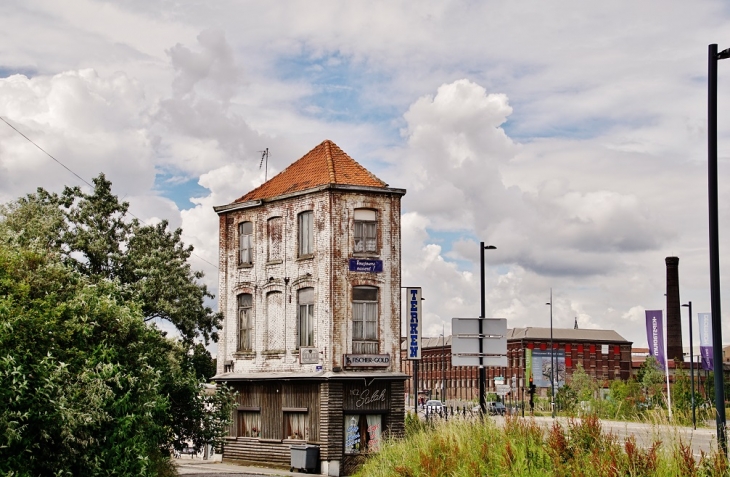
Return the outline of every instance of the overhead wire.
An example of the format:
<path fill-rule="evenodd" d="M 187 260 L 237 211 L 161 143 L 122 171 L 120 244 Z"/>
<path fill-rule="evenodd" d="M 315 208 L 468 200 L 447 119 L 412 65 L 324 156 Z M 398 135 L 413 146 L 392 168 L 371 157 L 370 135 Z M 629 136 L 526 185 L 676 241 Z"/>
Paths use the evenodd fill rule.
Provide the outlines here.
<path fill-rule="evenodd" d="M 88 186 L 93 188 L 94 186 L 70 168 L 68 167 L 61 161 L 45 150 L 30 138 L 15 127 L 0 115 L 0 119 L 12 129 L 49 157 Z M 219 267 L 191 251 L 191 255 L 208 264 L 218 270 Z M 144 223 L 144 221 L 132 213 L 128 211 L 129 215 Z"/>

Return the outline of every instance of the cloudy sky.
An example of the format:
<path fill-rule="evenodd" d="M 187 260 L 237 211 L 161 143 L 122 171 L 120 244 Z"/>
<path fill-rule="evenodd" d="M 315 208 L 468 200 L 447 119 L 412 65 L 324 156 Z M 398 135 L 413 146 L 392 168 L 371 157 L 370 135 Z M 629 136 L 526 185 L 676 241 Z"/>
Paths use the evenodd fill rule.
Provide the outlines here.
<path fill-rule="evenodd" d="M 137 217 L 150 221 L 165 218 L 184 229 L 186 241 L 196 247 L 195 267 L 206 272 L 209 285 L 217 292 L 217 218 L 211 207 L 228 203 L 264 181 L 260 150 L 270 149 L 269 178 L 327 138 L 392 186 L 409 190 L 403 200 L 403 285 L 424 287 L 427 335 L 450 334 L 451 318 L 479 316 L 479 241 L 498 247 L 485 252 L 487 316 L 508 318 L 508 326 L 549 326 L 549 296 L 552 287 L 554 326 L 614 329 L 637 346 L 645 346 L 644 309 L 664 309 L 665 256 L 679 256 L 681 301 L 692 300 L 694 312 L 710 311 L 706 148 L 707 46 L 730 47 L 730 4 L 722 0 L 585 2 L 581 1 L 221 1 L 209 2 L 176 1 L 12 0 L 0 3 L 0 116 L 87 181 L 103 171 Z M 82 182 L 0 121 L 0 201 L 5 202 L 43 187 L 54 191 Z M 730 63 L 719 63 L 720 254 L 725 289 L 730 281 L 730 131 Z M 725 341 L 730 333 L 730 295 L 723 299 Z"/>

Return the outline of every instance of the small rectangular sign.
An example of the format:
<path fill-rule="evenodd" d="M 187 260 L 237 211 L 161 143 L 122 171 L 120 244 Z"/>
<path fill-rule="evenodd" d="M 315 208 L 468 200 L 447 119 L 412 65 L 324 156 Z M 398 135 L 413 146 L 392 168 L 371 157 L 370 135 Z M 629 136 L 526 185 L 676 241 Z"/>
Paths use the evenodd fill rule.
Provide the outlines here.
<path fill-rule="evenodd" d="M 300 350 L 300 364 L 319 364 L 319 353 L 317 348 L 309 347 L 301 347 Z"/>
<path fill-rule="evenodd" d="M 383 270 L 383 261 L 374 259 L 358 259 L 350 258 L 349 261 L 349 271 L 354 272 L 360 272 L 381 273 Z"/>
<path fill-rule="evenodd" d="M 344 354 L 344 367 L 390 367 L 390 354 Z"/>
<path fill-rule="evenodd" d="M 452 352 L 456 354 L 462 353 L 471 354 L 476 354 L 507 355 L 507 328 L 506 319 L 502 318 L 487 318 L 483 319 L 475 318 L 452 318 L 452 325 L 453 334 L 452 341 Z M 479 336 L 479 322 L 482 321 L 482 337 Z M 481 340 L 481 350 L 479 349 L 480 345 Z"/>
<path fill-rule="evenodd" d="M 478 355 L 470 355 L 464 354 L 462 355 L 452 354 L 452 366 L 479 366 L 480 364 Z M 508 365 L 507 356 L 482 356 L 482 365 L 485 367 L 507 367 Z"/>
<path fill-rule="evenodd" d="M 422 314 L 421 287 L 406 288 L 407 305 L 408 307 L 408 329 L 407 334 L 408 340 L 407 355 L 407 359 L 412 360 L 421 360 L 421 342 Z"/>

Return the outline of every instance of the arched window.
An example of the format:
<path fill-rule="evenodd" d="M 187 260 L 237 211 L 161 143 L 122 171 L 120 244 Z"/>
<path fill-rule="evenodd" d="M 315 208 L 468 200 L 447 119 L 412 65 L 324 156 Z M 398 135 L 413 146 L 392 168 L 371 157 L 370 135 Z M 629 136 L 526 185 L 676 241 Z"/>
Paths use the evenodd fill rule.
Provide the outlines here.
<path fill-rule="evenodd" d="M 309 287 L 300 289 L 297 294 L 298 306 L 297 312 L 298 314 L 298 347 L 309 347 L 314 346 L 314 288 Z"/>
<path fill-rule="evenodd" d="M 238 265 L 251 265 L 253 262 L 253 248 L 252 246 L 253 226 L 252 222 L 243 222 L 238 224 L 238 248 L 239 256 Z"/>
<path fill-rule="evenodd" d="M 238 297 L 238 351 L 250 351 L 252 348 L 252 294 L 240 294 Z"/>

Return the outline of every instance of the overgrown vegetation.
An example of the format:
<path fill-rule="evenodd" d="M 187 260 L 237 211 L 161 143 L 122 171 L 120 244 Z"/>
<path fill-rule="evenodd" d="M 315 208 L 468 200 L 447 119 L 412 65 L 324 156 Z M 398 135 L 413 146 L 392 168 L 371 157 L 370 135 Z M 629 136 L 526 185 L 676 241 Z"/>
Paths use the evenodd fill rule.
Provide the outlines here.
<path fill-rule="evenodd" d="M 213 396 L 203 393 L 201 386 L 212 374 L 210 354 L 194 338 L 215 339 L 216 316 L 202 302 L 210 294 L 196 281 L 202 275 L 191 271 L 186 261 L 192 250 L 180 243 L 180 231 L 169 232 L 164 223 L 145 227 L 126 217 L 127 206 L 110 193 L 111 184 L 100 176 L 91 195 L 69 188 L 60 197 L 41 191 L 0 208 L 0 437 L 0 475 L 175 475 L 170 463 L 170 450 L 191 444 L 197 448 L 220 439 L 231 415 L 232 395 L 223 387 Z M 171 339 L 150 322 L 155 318 L 168 320 L 180 331 L 181 339 Z"/>
<path fill-rule="evenodd" d="M 597 415 L 601 419 L 642 421 L 654 423 L 663 422 L 684 425 L 692 425 L 692 415 L 691 382 L 687 372 L 676 368 L 671 391 L 672 419 L 669 421 L 668 402 L 665 392 L 665 375 L 654 357 L 649 356 L 638 370 L 637 375 L 626 381 L 618 380 L 607 383 L 598 381 L 586 373 L 579 363 L 568 384 L 561 387 L 556 396 L 558 414 L 566 416 L 579 416 L 588 413 Z M 703 381 L 703 389 L 698 389 L 695 383 L 695 414 L 698 425 L 702 426 L 705 422 L 714 420 L 714 407 L 711 402 L 712 390 L 712 372 L 710 377 Z M 609 388 L 607 394 L 599 391 L 605 387 Z M 538 400 L 537 409 L 541 408 L 543 403 Z"/>
<path fill-rule="evenodd" d="M 614 477 L 625 476 L 728 476 L 727 460 L 720 454 L 702 455 L 695 459 L 688 444 L 682 441 L 672 442 L 656 441 L 647 448 L 639 447 L 633 437 L 622 442 L 613 434 L 602 432 L 601 423 L 594 414 L 580 419 L 570 418 L 565 426 L 555 422 L 551 428 L 543 428 L 531 419 L 507 418 L 503 427 L 497 427 L 492 419 L 439 421 L 435 424 L 420 426 L 410 422 L 406 439 L 387 442 L 379 453 L 371 457 L 356 475 L 360 477 L 405 477 L 542 476 Z"/>

